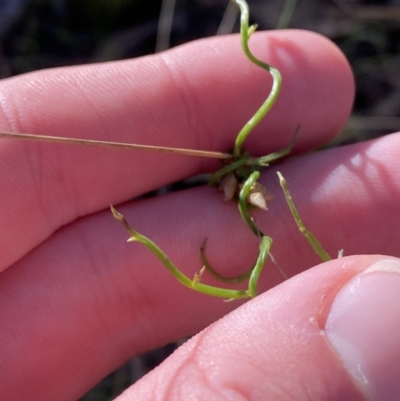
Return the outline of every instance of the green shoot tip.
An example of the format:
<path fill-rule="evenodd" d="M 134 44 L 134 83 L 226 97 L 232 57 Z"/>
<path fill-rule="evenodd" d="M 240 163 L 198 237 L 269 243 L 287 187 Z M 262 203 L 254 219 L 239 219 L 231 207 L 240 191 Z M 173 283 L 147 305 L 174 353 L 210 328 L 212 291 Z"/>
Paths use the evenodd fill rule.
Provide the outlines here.
<path fill-rule="evenodd" d="M 279 171 L 277 173 L 281 186 L 285 186 L 286 185 L 286 181 L 285 179 Z"/>
<path fill-rule="evenodd" d="M 110 204 L 110 208 L 115 219 L 116 218 L 118 220 L 123 220 L 123 215 L 116 210 L 113 206 L 114 205 Z"/>
<path fill-rule="evenodd" d="M 258 27 L 258 24 L 254 24 L 254 25 L 249 26 L 248 30 L 247 32 L 249 38 L 254 32 L 255 32 Z"/>

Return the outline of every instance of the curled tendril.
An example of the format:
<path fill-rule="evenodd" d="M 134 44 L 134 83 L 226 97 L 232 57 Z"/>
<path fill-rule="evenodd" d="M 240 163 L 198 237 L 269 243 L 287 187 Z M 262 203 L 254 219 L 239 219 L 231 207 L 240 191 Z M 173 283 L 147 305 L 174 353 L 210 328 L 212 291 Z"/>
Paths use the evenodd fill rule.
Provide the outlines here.
<path fill-rule="evenodd" d="M 279 94 L 281 88 L 282 80 L 280 72 L 275 68 L 264 62 L 256 58 L 251 52 L 248 45 L 248 42 L 252 33 L 256 30 L 256 25 L 249 26 L 249 11 L 247 3 L 243 0 L 232 0 L 239 6 L 241 13 L 240 22 L 241 42 L 242 48 L 245 54 L 250 61 L 269 72 L 273 79 L 272 87 L 269 95 L 265 101 L 253 117 L 249 120 L 238 134 L 236 139 L 233 153 L 235 158 L 240 157 L 242 144 L 254 128 L 262 119 L 271 108 L 275 102 Z"/>

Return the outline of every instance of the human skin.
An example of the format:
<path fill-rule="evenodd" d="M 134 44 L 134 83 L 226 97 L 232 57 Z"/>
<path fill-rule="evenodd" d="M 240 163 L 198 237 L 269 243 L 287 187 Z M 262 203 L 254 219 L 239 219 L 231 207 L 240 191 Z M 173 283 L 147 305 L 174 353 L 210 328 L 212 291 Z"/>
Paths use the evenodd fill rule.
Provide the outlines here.
<path fill-rule="evenodd" d="M 258 57 L 277 67 L 283 75 L 283 88 L 277 103 L 244 145 L 259 156 L 279 149 L 288 144 L 298 123 L 302 130 L 293 153 L 296 157 L 279 166 L 305 222 L 333 257 L 343 247 L 345 255 L 354 255 L 311 268 L 320 263 L 294 224 L 280 189 L 274 167 L 264 172 L 261 180 L 275 195 L 268 212 L 254 213 L 261 229 L 274 239 L 272 253 L 290 280 L 285 282 L 274 265 L 267 264 L 260 285 L 260 292 L 279 286 L 241 306 L 241 302 L 225 302 L 193 292 L 179 284 L 149 251 L 139 244 L 126 244 L 127 234 L 111 214 L 108 204 L 113 203 L 136 229 L 156 242 L 189 277 L 200 269 L 199 247 L 207 236 L 207 256 L 221 274 L 236 275 L 247 269 L 256 258 L 258 242 L 239 217 L 235 204 L 225 203 L 216 189 L 201 187 L 149 199 L 130 200 L 166 184 L 219 168 L 217 161 L 185 156 L 7 140 L 0 140 L 0 345 L 0 387 L 3 400 L 75 400 L 129 358 L 204 329 L 160 367 L 120 396 L 117 400 L 186 400 L 189 393 L 193 399 L 234 400 L 337 400 L 363 400 L 370 396 L 369 389 L 357 382 L 333 346 L 326 326 L 334 300 L 348 282 L 373 263 L 388 258 L 371 254 L 400 255 L 400 220 L 396 214 L 396 199 L 400 194 L 400 178 L 396 168 L 400 138 L 398 134 L 356 145 L 301 155 L 328 142 L 340 131 L 349 116 L 354 94 L 354 85 L 350 67 L 341 52 L 328 40 L 313 33 L 298 31 L 256 32 L 249 45 Z M 2 81 L 0 85 L 0 130 L 221 151 L 229 150 L 238 131 L 266 97 L 271 81 L 267 73 L 250 64 L 241 52 L 238 35 L 199 41 L 153 56 L 120 62 L 46 70 Z"/>

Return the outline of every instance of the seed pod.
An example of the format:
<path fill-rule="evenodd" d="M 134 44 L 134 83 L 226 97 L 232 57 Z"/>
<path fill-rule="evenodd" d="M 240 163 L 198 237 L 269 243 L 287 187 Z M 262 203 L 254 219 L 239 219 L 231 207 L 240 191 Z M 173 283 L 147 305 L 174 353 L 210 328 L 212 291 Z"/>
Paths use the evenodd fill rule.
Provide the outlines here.
<path fill-rule="evenodd" d="M 268 210 L 267 203 L 269 201 L 273 198 L 271 193 L 261 184 L 257 182 L 251 187 L 251 188 L 249 193 L 247 197 L 247 201 L 252 205 L 260 209 L 264 210 Z"/>
<path fill-rule="evenodd" d="M 225 201 L 232 200 L 237 192 L 238 184 L 237 180 L 234 174 L 233 173 L 229 173 L 221 179 L 219 186 L 219 189 L 223 191 L 224 193 L 224 199 Z"/>

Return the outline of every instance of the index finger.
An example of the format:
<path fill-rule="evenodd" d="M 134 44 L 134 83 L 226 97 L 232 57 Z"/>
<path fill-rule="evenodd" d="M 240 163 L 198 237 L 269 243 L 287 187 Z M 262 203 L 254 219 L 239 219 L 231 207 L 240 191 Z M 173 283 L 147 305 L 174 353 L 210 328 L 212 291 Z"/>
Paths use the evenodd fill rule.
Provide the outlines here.
<path fill-rule="evenodd" d="M 266 72 L 250 64 L 241 51 L 238 35 L 199 41 L 159 55 L 134 60 L 43 71 L 3 81 L 0 86 L 0 126 L 2 130 L 156 145 L 225 151 L 230 149 L 237 133 L 245 122 L 251 117 L 268 94 L 271 80 Z M 10 264 L 61 226 L 81 216 L 101 210 L 111 203 L 118 203 L 169 183 L 218 166 L 215 161 L 179 156 L 106 149 L 91 149 L 53 144 L 11 142 L 4 139 L 0 144 L 0 183 L 4 195 L 0 212 L 0 220 L 7 231 L 0 232 L 0 241 L 7 253 L 2 262 Z M 353 97 L 353 81 L 349 66 L 340 51 L 330 42 L 319 35 L 300 31 L 279 31 L 255 34 L 250 45 L 257 56 L 280 69 L 284 83 L 281 95 L 270 113 L 244 145 L 262 155 L 287 145 L 297 125 L 302 125 L 302 132 L 296 147 L 296 153 L 321 145 L 337 134 L 348 117 Z M 22 238 L 16 228 L 23 225 L 30 238 Z M 18 250 L 15 244 L 18 237 Z"/>

